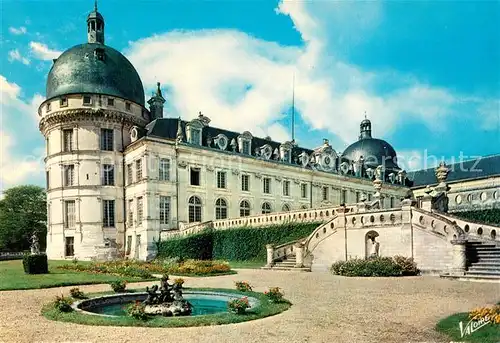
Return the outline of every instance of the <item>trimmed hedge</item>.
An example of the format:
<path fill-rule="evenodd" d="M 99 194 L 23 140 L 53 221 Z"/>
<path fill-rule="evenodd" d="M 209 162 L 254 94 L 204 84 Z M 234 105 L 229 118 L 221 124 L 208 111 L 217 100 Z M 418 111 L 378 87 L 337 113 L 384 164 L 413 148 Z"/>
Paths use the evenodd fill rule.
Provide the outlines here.
<path fill-rule="evenodd" d="M 25 273 L 30 274 L 48 274 L 48 262 L 47 255 L 43 254 L 27 254 L 23 256 L 23 266 Z"/>
<path fill-rule="evenodd" d="M 465 220 L 469 220 L 482 223 L 496 225 L 500 225 L 500 209 L 489 209 L 485 210 L 468 211 L 462 212 L 454 212 L 450 214 L 456 216 Z"/>
<path fill-rule="evenodd" d="M 293 223 L 257 228 L 242 227 L 223 230 L 206 230 L 200 233 L 180 238 L 175 238 L 158 242 L 158 257 L 162 258 L 169 257 L 178 257 L 182 259 L 200 259 L 205 260 L 210 259 L 232 261 L 239 261 L 257 259 L 266 260 L 266 244 L 280 244 L 306 237 L 316 229 L 320 223 L 315 222 L 313 223 Z"/>

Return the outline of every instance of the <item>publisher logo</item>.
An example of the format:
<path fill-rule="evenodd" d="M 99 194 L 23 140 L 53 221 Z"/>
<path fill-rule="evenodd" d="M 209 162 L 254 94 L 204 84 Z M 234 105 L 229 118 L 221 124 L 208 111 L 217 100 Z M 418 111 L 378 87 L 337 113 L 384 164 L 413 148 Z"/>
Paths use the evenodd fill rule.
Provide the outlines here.
<path fill-rule="evenodd" d="M 486 317 L 482 318 L 479 320 L 471 320 L 464 326 L 462 320 L 459 324 L 460 331 L 461 335 L 461 339 L 462 338 L 467 335 L 470 335 L 481 328 L 485 326 L 491 322 L 490 318 L 486 316 Z"/>

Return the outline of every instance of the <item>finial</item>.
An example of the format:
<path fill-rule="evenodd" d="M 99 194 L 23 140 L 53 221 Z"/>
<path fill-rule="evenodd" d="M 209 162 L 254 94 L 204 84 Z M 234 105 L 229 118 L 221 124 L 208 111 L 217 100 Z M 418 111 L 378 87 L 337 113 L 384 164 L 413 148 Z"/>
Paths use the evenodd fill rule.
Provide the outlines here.
<path fill-rule="evenodd" d="M 98 10 L 97 0 L 95 0 L 94 7 L 95 12 L 99 11 Z"/>
<path fill-rule="evenodd" d="M 367 119 L 367 113 L 365 109 L 364 114 L 365 119 Z"/>

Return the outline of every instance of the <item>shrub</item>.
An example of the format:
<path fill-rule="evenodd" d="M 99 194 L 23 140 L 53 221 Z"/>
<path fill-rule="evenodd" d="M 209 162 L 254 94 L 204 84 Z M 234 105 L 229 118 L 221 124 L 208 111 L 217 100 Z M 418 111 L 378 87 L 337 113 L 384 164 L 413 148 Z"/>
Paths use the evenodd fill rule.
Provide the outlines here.
<path fill-rule="evenodd" d="M 235 313 L 238 314 L 244 314 L 246 311 L 246 309 L 251 307 L 250 305 L 247 297 L 242 297 L 242 298 L 230 300 L 228 303 L 228 308 L 229 312 Z"/>
<path fill-rule="evenodd" d="M 135 303 L 127 307 L 127 313 L 132 317 L 139 320 L 146 320 L 150 317 L 149 316 L 145 311 L 145 305 L 140 302 L 141 301 L 136 301 Z"/>
<path fill-rule="evenodd" d="M 23 265 L 25 273 L 30 274 L 48 274 L 48 264 L 47 255 L 43 254 L 25 254 L 23 257 Z"/>
<path fill-rule="evenodd" d="M 266 259 L 266 244 L 281 244 L 306 237 L 313 232 L 319 224 L 318 222 L 310 222 L 308 223 L 290 223 L 278 225 L 273 225 L 257 229 L 245 227 L 232 228 L 225 230 L 206 230 L 200 233 L 161 241 L 157 243 L 158 256 L 162 258 L 169 257 L 178 257 L 182 259 L 199 259 L 203 260 L 216 259 L 229 261 L 252 260 L 259 259 L 263 261 Z"/>
<path fill-rule="evenodd" d="M 456 216 L 465 220 L 468 220 L 480 223 L 483 223 L 495 225 L 500 225 L 500 208 L 495 209 L 477 210 L 473 211 L 457 212 L 452 213 L 452 215 Z"/>
<path fill-rule="evenodd" d="M 393 257 L 394 262 L 402 268 L 402 275 L 404 276 L 408 276 L 417 275 L 421 272 L 420 271 L 417 267 L 417 265 L 411 257 L 405 257 L 403 256 L 397 255 Z"/>
<path fill-rule="evenodd" d="M 174 278 L 174 285 L 176 285 L 180 287 L 182 287 L 184 283 L 184 279 L 180 278 L 176 278 L 175 280 Z"/>
<path fill-rule="evenodd" d="M 114 292 L 118 293 L 123 292 L 125 291 L 127 282 L 123 280 L 118 280 L 110 283 L 110 285 Z"/>
<path fill-rule="evenodd" d="M 268 297 L 270 301 L 277 303 L 283 301 L 284 293 L 279 287 L 272 287 L 267 291 L 263 293 Z"/>
<path fill-rule="evenodd" d="M 70 291 L 71 298 L 72 297 L 76 299 L 84 299 L 85 297 L 85 296 L 84 292 L 80 291 L 79 288 L 71 288 Z"/>
<path fill-rule="evenodd" d="M 403 267 L 397 263 L 396 263 L 394 259 L 389 257 L 378 257 L 371 259 L 353 259 L 346 261 L 339 261 L 332 264 L 331 271 L 333 274 L 347 276 L 399 276 L 403 275 Z"/>
<path fill-rule="evenodd" d="M 237 281 L 235 282 L 236 290 L 243 292 L 250 291 L 252 291 L 252 287 L 250 285 L 247 281 Z"/>
<path fill-rule="evenodd" d="M 65 297 L 62 295 L 60 296 L 56 296 L 54 303 L 54 306 L 58 311 L 63 312 L 70 312 L 74 309 L 71 307 L 72 301 L 70 298 Z"/>

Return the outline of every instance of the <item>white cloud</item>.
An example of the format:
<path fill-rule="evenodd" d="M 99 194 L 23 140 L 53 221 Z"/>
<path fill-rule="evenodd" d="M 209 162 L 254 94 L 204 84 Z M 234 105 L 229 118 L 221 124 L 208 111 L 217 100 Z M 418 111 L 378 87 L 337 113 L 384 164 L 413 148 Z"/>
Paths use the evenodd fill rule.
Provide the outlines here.
<path fill-rule="evenodd" d="M 344 144 L 352 143 L 359 135 L 359 122 L 363 119 L 365 110 L 373 123 L 374 134 L 382 138 L 397 126 L 402 117 L 410 116 L 422 122 L 433 130 L 445 129 L 445 118 L 455 113 L 460 97 L 448 90 L 421 83 L 410 76 L 384 72 L 379 74 L 363 70 L 340 59 L 331 49 L 327 22 L 333 17 L 338 19 L 333 29 L 346 34 L 346 27 L 353 26 L 351 20 L 357 23 L 354 28 L 358 33 L 368 31 L 381 20 L 379 3 L 366 5 L 361 16 L 357 7 L 337 2 L 321 2 L 312 9 L 310 2 L 284 1 L 278 6 L 277 13 L 289 15 L 304 41 L 304 47 L 282 46 L 278 44 L 258 39 L 241 32 L 229 30 L 177 31 L 130 42 L 126 53 L 138 70 L 145 85 L 151 89 L 157 80 L 169 86 L 168 100 L 173 115 L 188 119 L 196 116 L 199 110 L 212 119 L 212 125 L 240 131 L 249 129 L 255 136 L 268 132 L 283 116 L 283 111 L 291 104 L 292 75 L 295 74 L 295 105 L 302 118 L 310 128 L 327 130 L 338 137 Z M 380 94 L 376 91 L 376 86 L 385 84 L 387 79 L 396 84 L 390 93 Z M 283 137 L 289 130 L 282 128 L 274 138 Z"/>
<path fill-rule="evenodd" d="M 60 51 L 50 49 L 47 45 L 39 42 L 36 42 L 32 41 L 29 45 L 33 54 L 39 59 L 43 60 L 47 60 L 50 61 L 59 57 L 62 52 Z"/>
<path fill-rule="evenodd" d="M 29 139 L 37 138 L 34 134 L 40 135 L 37 128 L 38 118 L 36 113 L 39 105 L 44 99 L 41 95 L 37 94 L 27 101 L 22 99 L 22 90 L 17 84 L 9 82 L 4 76 L 0 75 L 0 111 L 2 120 L 0 134 L 0 191 L 8 187 L 24 183 L 33 182 L 33 180 L 41 181 L 44 175 L 43 152 L 38 147 L 34 150 L 28 150 L 23 146 Z"/>
<path fill-rule="evenodd" d="M 9 27 L 9 32 L 15 35 L 22 35 L 27 33 L 27 31 L 26 27 L 22 26 L 18 28 L 14 27 Z"/>
<path fill-rule="evenodd" d="M 10 62 L 17 61 L 18 61 L 26 65 L 28 65 L 30 64 L 30 60 L 27 58 L 22 56 L 17 48 L 13 50 L 9 51 L 8 55 L 8 59 Z"/>

